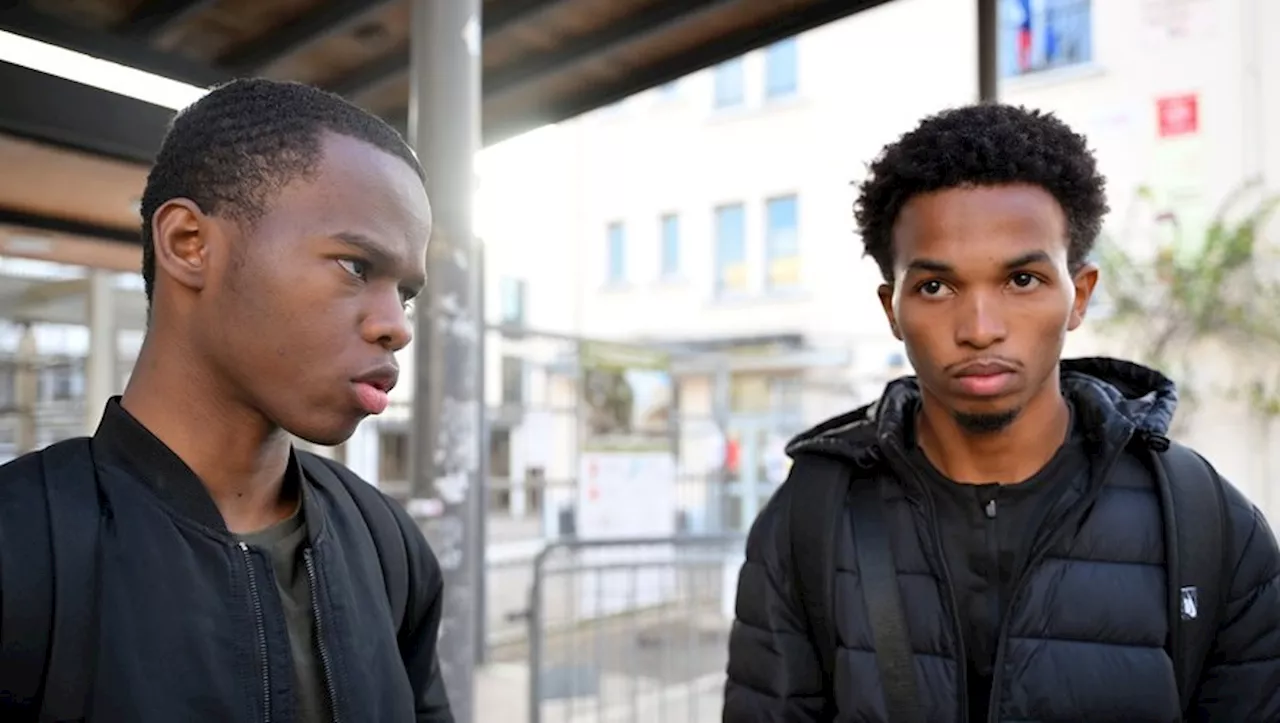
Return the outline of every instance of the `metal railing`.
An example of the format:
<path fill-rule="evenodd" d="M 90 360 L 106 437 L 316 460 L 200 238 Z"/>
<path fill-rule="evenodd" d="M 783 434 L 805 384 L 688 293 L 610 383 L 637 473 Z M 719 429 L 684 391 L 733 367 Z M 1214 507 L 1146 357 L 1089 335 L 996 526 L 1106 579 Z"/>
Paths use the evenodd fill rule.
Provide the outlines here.
<path fill-rule="evenodd" d="M 534 559 L 529 614 L 529 722 L 610 723 L 618 722 L 707 723 L 720 720 L 733 590 L 742 556 L 744 538 L 737 535 L 603 540 L 569 540 L 550 544 Z"/>

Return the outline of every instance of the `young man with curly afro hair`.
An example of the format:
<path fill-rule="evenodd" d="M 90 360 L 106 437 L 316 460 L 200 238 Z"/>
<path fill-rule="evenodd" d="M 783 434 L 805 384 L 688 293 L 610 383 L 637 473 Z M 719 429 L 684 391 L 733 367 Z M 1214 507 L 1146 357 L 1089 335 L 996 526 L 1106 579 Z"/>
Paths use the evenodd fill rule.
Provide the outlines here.
<path fill-rule="evenodd" d="M 912 723 L 1030 721 L 1280 721 L 1280 554 L 1270 528 L 1258 510 L 1196 454 L 1166 437 L 1177 399 L 1173 383 L 1156 371 L 1114 359 L 1061 360 L 1065 335 L 1082 324 L 1100 272 L 1088 259 L 1107 210 L 1104 183 L 1084 138 L 1051 114 L 991 103 L 936 114 L 883 150 L 862 185 L 855 213 L 863 244 L 884 275 L 879 294 L 890 329 L 904 346 L 916 375 L 891 382 L 876 403 L 821 424 L 789 443 L 793 471 L 750 530 L 731 637 L 725 723 L 836 721 Z"/>
<path fill-rule="evenodd" d="M 339 97 L 305 85 L 252 79 L 221 85 L 175 116 L 150 173 L 141 202 L 144 282 L 150 310 L 145 342 L 123 395 L 108 402 L 94 437 L 63 442 L 0 467 L 0 720 L 111 723 L 329 723 L 448 723 L 452 719 L 436 656 L 442 605 L 442 573 L 420 530 L 402 508 L 342 466 L 293 448 L 293 437 L 328 446 L 347 440 L 361 420 L 384 411 L 397 376 L 395 354 L 411 341 L 405 305 L 423 288 L 432 216 L 419 160 L 392 127 Z"/>

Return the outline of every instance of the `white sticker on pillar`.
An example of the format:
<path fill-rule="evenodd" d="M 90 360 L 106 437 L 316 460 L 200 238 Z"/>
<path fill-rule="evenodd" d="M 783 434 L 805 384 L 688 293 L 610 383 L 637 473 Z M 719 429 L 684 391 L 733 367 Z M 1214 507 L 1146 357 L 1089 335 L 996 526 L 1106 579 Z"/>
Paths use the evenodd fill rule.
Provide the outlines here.
<path fill-rule="evenodd" d="M 462 29 L 462 37 L 468 49 L 469 54 L 473 56 L 478 55 L 480 51 L 481 33 L 479 23 L 475 15 L 472 15 Z"/>

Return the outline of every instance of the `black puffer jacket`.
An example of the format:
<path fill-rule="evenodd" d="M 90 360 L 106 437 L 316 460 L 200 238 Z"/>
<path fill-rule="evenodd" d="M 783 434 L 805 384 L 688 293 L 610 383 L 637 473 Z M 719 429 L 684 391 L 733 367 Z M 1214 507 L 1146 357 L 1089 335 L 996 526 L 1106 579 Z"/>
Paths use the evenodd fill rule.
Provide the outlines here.
<path fill-rule="evenodd" d="M 1094 359 L 1062 362 L 1064 391 L 1071 396 L 1095 466 L 1060 497 L 1037 534 L 999 638 L 990 722 L 1173 722 L 1181 719 L 1173 665 L 1164 648 L 1168 630 L 1162 518 L 1151 468 L 1150 447 L 1162 443 L 1177 400 L 1172 382 L 1152 371 L 1122 361 Z M 806 633 L 803 611 L 792 596 L 787 505 L 788 491 L 806 480 L 793 478 L 781 487 L 751 529 L 737 600 L 737 618 L 731 635 L 724 719 L 727 723 L 887 720 L 859 581 L 851 530 L 845 529 L 838 547 L 833 626 L 838 639 L 832 700 L 825 699 L 817 654 Z M 905 610 L 928 721 L 958 723 L 966 717 L 964 658 L 951 594 L 945 578 L 928 489 L 906 470 L 903 427 L 919 398 L 916 383 L 907 379 L 891 384 L 878 404 L 823 424 L 790 444 L 790 455 L 833 454 L 872 475 L 887 475 L 900 493 L 887 501 Z M 1237 491 L 1228 486 L 1231 557 L 1236 561 L 1224 621 L 1202 679 L 1194 720 L 1239 723 L 1280 721 L 1280 552 L 1263 516 Z"/>

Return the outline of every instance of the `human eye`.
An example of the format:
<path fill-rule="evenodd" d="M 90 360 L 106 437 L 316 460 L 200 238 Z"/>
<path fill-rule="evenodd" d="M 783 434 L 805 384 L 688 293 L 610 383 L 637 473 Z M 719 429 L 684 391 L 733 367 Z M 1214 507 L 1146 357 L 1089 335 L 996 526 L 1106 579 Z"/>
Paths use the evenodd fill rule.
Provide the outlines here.
<path fill-rule="evenodd" d="M 366 261 L 356 258 L 343 258 L 337 260 L 339 265 L 348 273 L 352 276 L 362 280 L 367 280 L 370 265 Z"/>
<path fill-rule="evenodd" d="M 950 295 L 951 290 L 946 284 L 936 278 L 922 282 L 916 286 L 916 293 L 921 296 L 934 299 L 943 298 Z"/>
<path fill-rule="evenodd" d="M 1012 275 L 1009 280 L 1010 284 L 1017 290 L 1022 291 L 1029 291 L 1037 288 L 1043 283 L 1041 279 L 1033 274 L 1026 272 L 1017 272 Z"/>

